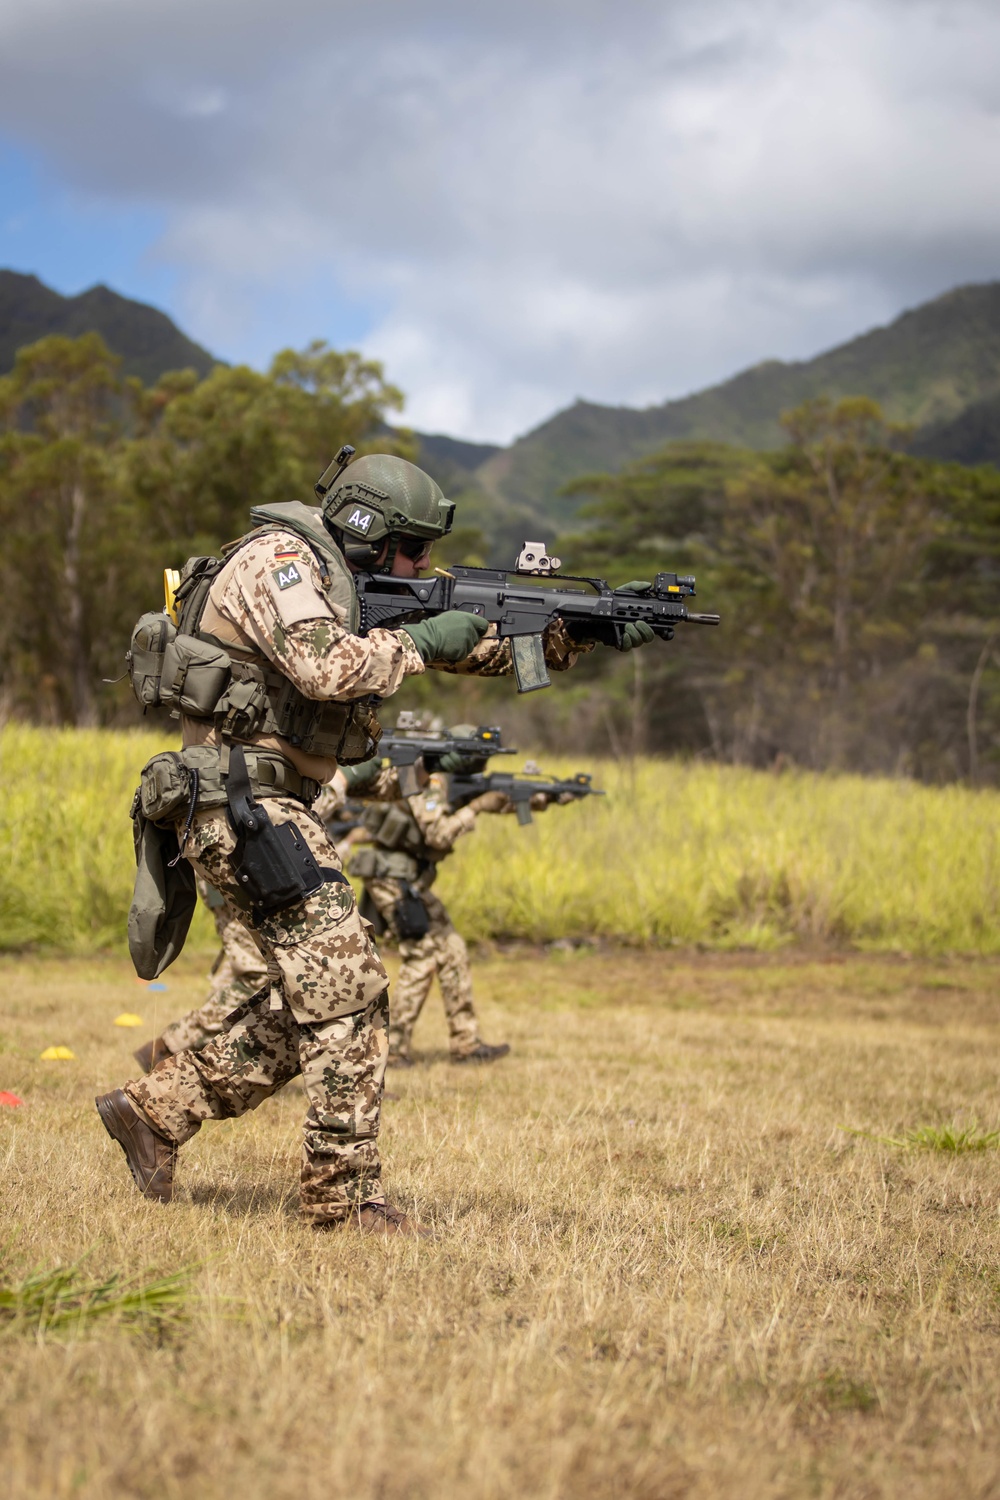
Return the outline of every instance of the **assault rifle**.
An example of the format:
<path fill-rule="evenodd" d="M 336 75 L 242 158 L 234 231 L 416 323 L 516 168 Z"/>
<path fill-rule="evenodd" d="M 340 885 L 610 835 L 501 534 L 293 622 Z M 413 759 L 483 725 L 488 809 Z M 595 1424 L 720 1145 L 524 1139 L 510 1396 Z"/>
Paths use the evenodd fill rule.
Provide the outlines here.
<path fill-rule="evenodd" d="M 360 605 L 360 635 L 376 627 L 392 628 L 452 609 L 466 610 L 497 625 L 499 638 L 511 640 L 514 671 L 519 693 L 550 686 L 541 633 L 552 620 L 561 617 L 571 637 L 620 648 L 626 624 L 644 620 L 662 640 L 672 640 L 677 623 L 719 625 L 719 615 L 690 612 L 684 601 L 695 595 L 695 577 L 658 572 L 648 590 L 641 594 L 614 589 L 603 579 L 560 575 L 554 585 L 541 586 L 529 580 L 555 578 L 561 561 L 547 555 L 543 544 L 525 543 L 513 571 L 459 565 L 435 570 L 437 577 L 406 579 L 388 575 L 360 573 L 354 578 Z"/>
<path fill-rule="evenodd" d="M 465 805 L 488 791 L 499 791 L 513 802 L 518 823 L 524 826 L 532 822 L 531 799 L 540 792 L 553 800 L 565 795 L 577 799 L 605 793 L 591 787 L 592 777 L 589 773 L 579 773 L 567 779 L 550 779 L 540 775 L 497 773 L 484 774 L 452 774 L 449 779 L 449 804 L 456 809 Z"/>
<path fill-rule="evenodd" d="M 415 766 L 418 759 L 422 759 L 428 773 L 437 770 L 442 756 L 453 753 L 484 759 L 489 756 L 516 754 L 515 749 L 502 746 L 502 730 L 496 726 L 479 726 L 468 736 L 454 736 L 446 730 L 438 731 L 421 729 L 413 714 L 404 711 L 399 716 L 395 730 L 384 733 L 378 747 L 378 754 L 388 759 L 397 772 L 400 788 L 404 796 L 413 795 L 418 789 Z"/>

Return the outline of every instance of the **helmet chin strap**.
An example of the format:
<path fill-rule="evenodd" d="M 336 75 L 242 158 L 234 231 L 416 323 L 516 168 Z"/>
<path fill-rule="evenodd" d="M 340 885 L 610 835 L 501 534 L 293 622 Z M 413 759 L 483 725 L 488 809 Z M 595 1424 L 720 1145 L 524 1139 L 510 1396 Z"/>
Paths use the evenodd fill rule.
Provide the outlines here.
<path fill-rule="evenodd" d="M 386 574 L 391 574 L 398 551 L 400 536 L 395 533 L 389 533 L 388 544 L 385 558 L 382 563 L 378 565 L 377 571 Z"/>

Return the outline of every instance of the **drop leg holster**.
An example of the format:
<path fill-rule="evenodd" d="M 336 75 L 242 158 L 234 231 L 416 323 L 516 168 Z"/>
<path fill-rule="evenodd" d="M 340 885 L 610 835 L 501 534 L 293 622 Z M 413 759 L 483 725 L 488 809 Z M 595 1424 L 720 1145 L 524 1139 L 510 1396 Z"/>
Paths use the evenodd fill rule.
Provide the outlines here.
<path fill-rule="evenodd" d="M 236 846 L 228 857 L 240 888 L 247 898 L 255 915 L 265 916 L 297 903 L 317 891 L 327 880 L 343 882 L 345 878 L 339 871 L 319 866 L 307 846 L 297 825 L 292 822 L 274 826 L 263 804 L 255 801 L 242 746 L 235 745 L 230 748 L 227 771 L 223 775 L 231 826 L 236 837 Z"/>

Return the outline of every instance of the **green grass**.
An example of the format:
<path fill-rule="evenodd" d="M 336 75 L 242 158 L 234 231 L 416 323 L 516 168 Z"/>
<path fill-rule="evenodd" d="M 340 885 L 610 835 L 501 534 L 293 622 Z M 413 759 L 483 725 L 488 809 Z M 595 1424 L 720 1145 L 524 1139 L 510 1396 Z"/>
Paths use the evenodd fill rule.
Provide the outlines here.
<path fill-rule="evenodd" d="M 955 1124 L 936 1126 L 926 1125 L 905 1130 L 900 1136 L 880 1135 L 858 1129 L 842 1127 L 847 1133 L 900 1149 L 918 1149 L 957 1154 L 995 1149 L 1000 1145 L 1000 1129 L 980 1130 L 977 1121 L 966 1127 L 961 1127 Z"/>
<path fill-rule="evenodd" d="M 544 812 L 526 829 L 508 817 L 484 817 L 443 869 L 439 888 L 460 929 L 470 938 L 590 941 L 768 950 L 792 943 L 847 945 L 888 952 L 994 954 L 1000 950 L 1000 794 L 961 787 L 928 788 L 909 781 L 792 772 L 781 775 L 698 763 L 644 761 L 632 766 L 607 762 L 588 767 L 607 796 Z M 153 734 L 40 730 L 10 725 L 0 733 L 0 950 L 38 948 L 77 954 L 121 947 L 134 872 L 129 807 L 141 764 L 163 744 Z M 201 946 L 214 941 L 207 917 L 200 912 L 190 942 Z M 582 770 L 572 761 L 546 761 L 546 770 Z"/>
<path fill-rule="evenodd" d="M 118 1272 L 98 1281 L 88 1280 L 77 1265 L 36 1270 L 14 1283 L 0 1283 L 0 1334 L 27 1333 L 39 1338 L 50 1334 L 71 1335 L 86 1332 L 97 1319 L 146 1324 L 175 1316 L 183 1306 L 189 1275 L 185 1270 L 147 1281 L 134 1277 L 123 1280 Z"/>
<path fill-rule="evenodd" d="M 161 737 L 141 732 L 45 730 L 10 724 L 0 732 L 0 910 L 0 948 L 9 952 L 33 947 L 75 954 L 122 947 L 134 873 L 132 826 L 128 814 L 141 767 L 156 752 L 166 747 Z M 211 923 L 199 912 L 191 940 L 210 943 Z"/>
<path fill-rule="evenodd" d="M 792 941 L 845 944 L 885 951 L 994 953 L 1000 951 L 1000 796 L 959 787 L 930 788 L 908 781 L 792 772 L 781 775 L 723 766 L 647 761 L 634 769 L 608 762 L 593 769 L 606 797 L 548 811 L 521 830 L 509 818 L 485 818 L 442 875 L 441 892 L 462 932 L 482 939 L 504 934 L 532 939 L 604 937 L 628 942 L 770 949 Z M 563 771 L 582 768 L 563 761 Z"/>

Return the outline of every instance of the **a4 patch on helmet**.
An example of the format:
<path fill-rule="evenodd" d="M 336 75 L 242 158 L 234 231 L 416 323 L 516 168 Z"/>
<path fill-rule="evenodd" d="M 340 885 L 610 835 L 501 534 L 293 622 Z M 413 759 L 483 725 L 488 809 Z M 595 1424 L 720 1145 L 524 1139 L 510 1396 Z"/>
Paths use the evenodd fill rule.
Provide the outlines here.
<path fill-rule="evenodd" d="M 367 539 L 371 538 L 372 528 L 377 521 L 379 512 L 360 503 L 355 503 L 346 507 L 348 513 L 339 515 L 336 523 L 345 531 L 357 536 Z"/>
<path fill-rule="evenodd" d="M 390 535 L 419 537 L 431 542 L 445 535 L 451 528 L 455 508 L 433 479 L 418 467 L 394 455 L 372 454 L 356 459 L 338 475 L 322 498 L 322 507 L 327 524 L 343 532 L 345 541 L 375 543 Z"/>

